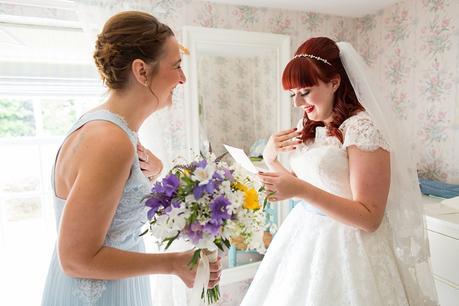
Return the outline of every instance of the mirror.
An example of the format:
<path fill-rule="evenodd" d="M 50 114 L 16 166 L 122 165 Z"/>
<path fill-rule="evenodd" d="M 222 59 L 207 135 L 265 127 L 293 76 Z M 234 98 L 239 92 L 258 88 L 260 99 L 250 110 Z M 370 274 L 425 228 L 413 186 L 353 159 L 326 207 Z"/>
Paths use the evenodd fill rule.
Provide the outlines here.
<path fill-rule="evenodd" d="M 290 103 L 288 97 L 282 90 L 280 80 L 282 70 L 289 60 L 290 52 L 290 40 L 289 36 L 275 34 L 195 27 L 185 27 L 183 31 L 183 42 L 190 51 L 190 56 L 184 56 L 184 68 L 189 80 L 185 85 L 185 100 L 187 115 L 187 129 L 189 146 L 196 153 L 207 148 L 209 142 L 213 150 L 217 155 L 225 152 L 223 143 L 242 148 L 248 153 L 256 140 L 265 138 L 284 127 L 290 127 Z"/>
<path fill-rule="evenodd" d="M 187 76 L 185 87 L 185 96 L 187 139 L 187 147 L 191 148 L 189 158 L 206 150 L 211 146 L 212 150 L 217 156 L 225 152 L 224 144 L 242 148 L 250 156 L 260 156 L 265 143 L 272 133 L 291 128 L 291 103 L 288 94 L 284 92 L 281 86 L 281 74 L 290 58 L 290 37 L 285 35 L 186 26 L 183 30 L 183 43 L 191 53 L 183 58 L 183 67 Z M 289 208 L 287 203 L 278 204 L 273 209 L 274 223 L 279 225 L 287 214 Z M 245 261 L 262 259 L 254 255 L 241 254 L 240 258 L 249 258 Z M 230 265 L 239 265 L 230 254 Z"/>

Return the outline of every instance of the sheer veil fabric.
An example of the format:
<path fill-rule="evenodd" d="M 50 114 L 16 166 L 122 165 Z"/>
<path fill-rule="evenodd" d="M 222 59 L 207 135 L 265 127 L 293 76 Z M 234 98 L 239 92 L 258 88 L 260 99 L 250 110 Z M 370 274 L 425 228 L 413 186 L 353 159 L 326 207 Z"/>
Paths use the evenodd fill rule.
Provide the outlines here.
<path fill-rule="evenodd" d="M 400 132 L 402 130 L 389 104 L 381 100 L 370 71 L 364 60 L 348 42 L 337 42 L 340 52 L 340 58 L 357 96 L 358 100 L 364 107 L 386 140 L 390 147 L 391 177 L 391 184 L 386 209 L 386 216 L 393 234 L 392 243 L 400 272 L 402 276 L 405 291 L 411 305 L 438 305 L 437 296 L 430 264 L 430 255 L 421 202 L 421 194 L 419 188 L 415 162 L 410 155 L 409 142 Z"/>

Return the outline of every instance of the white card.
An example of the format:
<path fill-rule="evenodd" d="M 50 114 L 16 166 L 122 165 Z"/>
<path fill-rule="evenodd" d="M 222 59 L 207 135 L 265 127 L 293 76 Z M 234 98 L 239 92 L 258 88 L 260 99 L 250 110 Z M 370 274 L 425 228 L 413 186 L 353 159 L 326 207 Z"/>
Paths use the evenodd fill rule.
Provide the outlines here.
<path fill-rule="evenodd" d="M 255 166 L 250 159 L 242 149 L 233 147 L 228 145 L 223 144 L 225 145 L 224 146 L 237 163 L 245 169 L 252 173 L 257 174 L 259 171 Z"/>

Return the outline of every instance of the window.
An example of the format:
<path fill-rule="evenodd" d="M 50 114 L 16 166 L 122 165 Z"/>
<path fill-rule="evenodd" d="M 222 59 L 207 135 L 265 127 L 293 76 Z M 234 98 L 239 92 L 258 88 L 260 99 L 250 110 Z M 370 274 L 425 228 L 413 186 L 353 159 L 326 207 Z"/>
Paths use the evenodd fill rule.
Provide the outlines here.
<path fill-rule="evenodd" d="M 58 21 L 49 26 L 42 19 L 38 25 L 30 24 L 23 24 L 23 18 L 0 23 L 0 250 L 0 260 L 2 292 L 0 299 L 0 305 L 36 305 L 40 303 L 43 286 L 56 235 L 50 175 L 56 152 L 66 132 L 80 115 L 89 108 L 101 102 L 104 92 L 95 69 L 84 33 L 79 29 L 64 23 L 60 27 Z"/>

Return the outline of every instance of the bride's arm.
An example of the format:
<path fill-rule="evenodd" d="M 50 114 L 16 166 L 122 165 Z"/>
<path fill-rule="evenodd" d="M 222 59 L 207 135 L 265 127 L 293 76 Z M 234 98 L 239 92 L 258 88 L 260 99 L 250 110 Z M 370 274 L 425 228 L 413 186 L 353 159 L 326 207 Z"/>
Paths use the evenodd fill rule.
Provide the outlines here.
<path fill-rule="evenodd" d="M 382 149 L 370 152 L 358 149 L 355 145 L 348 147 L 350 184 L 353 199 L 349 199 L 334 195 L 292 176 L 275 173 L 266 173 L 260 175 L 269 190 L 277 191 L 274 197 L 278 200 L 293 197 L 300 198 L 317 207 L 324 213 L 333 218 L 341 222 L 368 232 L 374 232 L 379 226 L 383 217 L 388 195 L 390 184 L 390 153 Z"/>
<path fill-rule="evenodd" d="M 267 161 L 266 163 L 270 170 L 275 172 L 287 174 L 291 174 L 296 175 L 292 172 L 291 172 L 286 168 L 277 160 L 277 159 L 273 161 L 268 163 Z"/>

